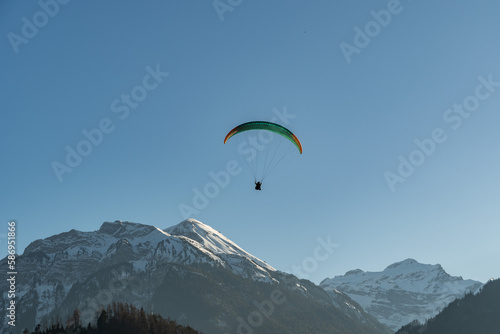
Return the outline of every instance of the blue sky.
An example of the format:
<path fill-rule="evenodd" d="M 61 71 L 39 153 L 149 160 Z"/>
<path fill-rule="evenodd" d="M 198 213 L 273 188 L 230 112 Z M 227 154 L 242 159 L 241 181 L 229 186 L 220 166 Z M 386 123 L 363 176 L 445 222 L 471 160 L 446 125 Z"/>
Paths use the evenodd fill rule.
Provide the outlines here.
<path fill-rule="evenodd" d="M 232 160 L 241 168 L 193 217 L 216 228 L 246 250 L 284 272 L 299 267 L 314 283 L 356 268 L 378 272 L 390 264 L 410 257 L 424 263 L 440 263 L 451 274 L 482 281 L 499 276 L 500 160 L 500 87 L 499 2 L 483 0 L 473 2 L 387 1 L 229 1 L 95 2 L 42 0 L 38 2 L 4 2 L 0 5 L 1 59 L 1 147 L 0 216 L 5 223 L 14 218 L 18 225 L 18 251 L 22 252 L 30 242 L 72 229 L 96 231 L 104 221 L 127 220 L 166 228 L 183 220 L 182 205 L 193 206 L 194 195 L 213 181 L 209 173 L 221 173 Z M 265 181 L 262 192 L 254 191 L 252 176 L 234 146 L 222 144 L 227 132 L 242 121 L 265 120 L 288 113 L 287 126 L 300 138 L 305 152 L 282 163 Z M 334 251 L 318 258 L 319 238 L 336 244 Z M 67 163 L 68 148 L 88 155 Z M 53 162 L 68 167 L 57 177 Z M 83 131 L 95 135 L 91 146 Z"/>

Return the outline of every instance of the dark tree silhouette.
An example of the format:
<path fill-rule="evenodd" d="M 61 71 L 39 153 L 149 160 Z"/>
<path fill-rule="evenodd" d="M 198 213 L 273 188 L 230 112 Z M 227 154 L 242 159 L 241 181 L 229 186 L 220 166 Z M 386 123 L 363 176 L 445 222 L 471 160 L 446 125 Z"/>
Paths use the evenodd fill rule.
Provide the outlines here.
<path fill-rule="evenodd" d="M 35 327 L 34 331 L 30 333 L 27 329 L 22 334 L 122 334 L 198 334 L 199 332 L 188 326 L 186 327 L 180 325 L 176 322 L 169 319 L 164 318 L 158 314 L 148 313 L 142 308 L 139 309 L 133 305 L 120 303 L 113 303 L 105 309 L 102 309 L 96 313 L 97 324 L 93 325 L 89 322 L 85 329 L 80 325 L 80 312 L 77 308 L 73 313 L 73 316 L 69 320 L 65 328 L 60 324 L 59 320 L 53 321 L 50 327 L 42 330 L 40 323 Z"/>

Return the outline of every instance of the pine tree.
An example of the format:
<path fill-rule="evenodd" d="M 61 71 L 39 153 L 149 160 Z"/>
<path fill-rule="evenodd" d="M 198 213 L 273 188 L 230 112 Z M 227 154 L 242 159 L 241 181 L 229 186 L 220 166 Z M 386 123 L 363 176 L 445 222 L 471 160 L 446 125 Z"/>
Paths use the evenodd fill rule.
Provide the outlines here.
<path fill-rule="evenodd" d="M 105 331 L 108 320 L 108 316 L 106 311 L 103 309 L 101 312 L 99 317 L 97 321 L 97 328 L 99 332 L 100 333 L 104 333 Z"/>
<path fill-rule="evenodd" d="M 78 329 L 79 328 L 81 327 L 81 311 L 77 308 L 76 308 L 73 313 L 73 319 L 74 328 Z"/>

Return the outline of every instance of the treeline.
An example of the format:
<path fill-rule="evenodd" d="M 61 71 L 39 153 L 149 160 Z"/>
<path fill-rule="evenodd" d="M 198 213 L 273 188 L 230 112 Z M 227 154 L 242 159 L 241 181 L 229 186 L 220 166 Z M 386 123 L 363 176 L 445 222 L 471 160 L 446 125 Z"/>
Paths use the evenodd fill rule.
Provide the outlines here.
<path fill-rule="evenodd" d="M 396 334 L 485 334 L 500 333 L 500 280 L 489 281 L 478 294 L 468 293 L 462 298 L 456 300 L 451 303 L 437 315 L 433 318 L 428 320 L 425 324 L 420 324 L 416 321 L 402 327 Z"/>
<path fill-rule="evenodd" d="M 49 326 L 48 328 L 42 329 L 39 323 L 31 333 L 28 329 L 23 330 L 23 334 L 119 334 L 194 334 L 201 333 L 188 326 L 185 327 L 172 320 L 164 318 L 158 314 L 146 313 L 142 307 L 140 309 L 130 304 L 116 303 L 114 302 L 106 308 L 96 312 L 96 320 L 94 324 L 88 323 L 86 326 L 81 323 L 80 312 L 77 308 L 64 325 L 57 321 Z"/>

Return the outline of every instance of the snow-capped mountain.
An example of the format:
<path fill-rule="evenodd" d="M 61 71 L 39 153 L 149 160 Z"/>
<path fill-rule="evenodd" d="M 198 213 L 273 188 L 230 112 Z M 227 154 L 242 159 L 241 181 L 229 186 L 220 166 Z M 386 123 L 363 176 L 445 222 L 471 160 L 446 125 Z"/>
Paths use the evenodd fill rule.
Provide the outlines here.
<path fill-rule="evenodd" d="M 188 219 L 175 226 L 165 229 L 166 233 L 191 243 L 198 248 L 203 249 L 210 253 L 215 255 L 218 259 L 231 268 L 234 273 L 249 277 L 266 281 L 270 279 L 269 272 L 275 272 L 275 269 L 263 261 L 246 252 L 222 234 L 211 227 L 196 220 L 192 219 Z M 249 268 L 248 264 L 252 264 Z"/>
<path fill-rule="evenodd" d="M 0 318 L 0 333 L 8 328 L 18 334 L 25 328 L 32 330 L 39 322 L 44 328 L 56 319 L 64 323 L 66 318 L 74 309 L 79 308 L 83 325 L 94 320 L 95 312 L 115 301 L 129 303 L 190 325 L 206 333 L 249 332 L 257 328 L 259 333 L 296 333 L 301 326 L 316 333 L 331 333 L 342 328 L 342 333 L 377 334 L 387 333 L 388 329 L 362 310 L 356 303 L 343 294 L 328 295 L 324 290 L 310 282 L 279 271 L 245 251 L 212 227 L 191 218 L 165 230 L 152 226 L 129 222 L 104 222 L 98 231 L 84 232 L 73 230 L 31 243 L 17 259 L 18 276 L 16 283 L 16 311 L 17 323 L 15 328 L 7 327 L 7 317 Z M 7 294 L 3 292 L 0 313 L 6 314 Z M 8 291 L 7 280 L 0 281 L 1 292 Z M 0 260 L 0 267 L 7 273 L 7 258 Z"/>
<path fill-rule="evenodd" d="M 81 232 L 74 230 L 31 243 L 25 250 L 25 254 L 36 254 L 42 251 L 45 255 L 43 262 L 59 262 L 63 266 L 69 261 L 73 262 L 77 260 L 82 269 L 89 269 L 96 265 L 102 267 L 125 260 L 133 262 L 135 267 L 143 270 L 159 261 L 187 264 L 200 263 L 208 263 L 229 268 L 235 273 L 258 279 L 270 279 L 269 271 L 275 271 L 275 269 L 242 250 L 224 236 L 207 225 L 193 219 L 189 219 L 164 231 L 156 227 L 135 223 L 118 221 L 112 222 L 104 222 L 98 231 L 90 232 Z M 71 275 L 65 278 L 70 282 L 75 278 Z"/>
<path fill-rule="evenodd" d="M 475 291 L 482 286 L 481 282 L 467 280 L 447 274 L 439 264 L 434 265 L 422 264 L 412 259 L 408 259 L 391 265 L 381 272 L 365 272 L 359 269 L 349 271 L 345 275 L 325 279 L 319 285 L 332 295 L 337 290 L 346 294 L 359 304 L 365 311 L 374 316 L 382 323 L 395 331 L 404 325 L 416 319 L 422 322 L 438 313 L 452 301 L 470 291 Z"/>

